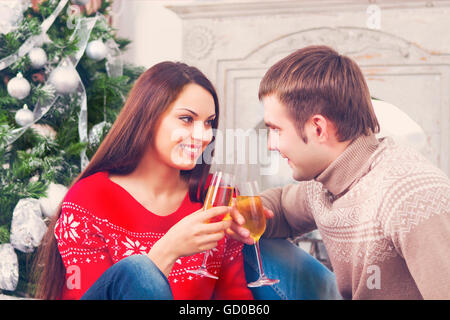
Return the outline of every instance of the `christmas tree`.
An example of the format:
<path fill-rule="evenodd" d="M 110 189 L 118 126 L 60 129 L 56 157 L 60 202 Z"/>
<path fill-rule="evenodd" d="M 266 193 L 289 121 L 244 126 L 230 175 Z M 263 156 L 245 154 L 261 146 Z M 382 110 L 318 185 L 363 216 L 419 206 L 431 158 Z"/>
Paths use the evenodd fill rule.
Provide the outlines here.
<path fill-rule="evenodd" d="M 132 84 L 144 69 L 124 64 L 120 55 L 130 41 L 118 37 L 108 21 L 112 1 L 88 0 L 38 0 L 28 1 L 22 0 L 1 9 L 19 12 L 16 18 L 9 14 L 9 24 L 0 24 L 0 109 L 0 292 L 26 297 L 33 287 L 30 283 L 30 272 L 35 252 L 48 221 L 71 182 L 81 171 L 97 148 L 116 117 Z"/>

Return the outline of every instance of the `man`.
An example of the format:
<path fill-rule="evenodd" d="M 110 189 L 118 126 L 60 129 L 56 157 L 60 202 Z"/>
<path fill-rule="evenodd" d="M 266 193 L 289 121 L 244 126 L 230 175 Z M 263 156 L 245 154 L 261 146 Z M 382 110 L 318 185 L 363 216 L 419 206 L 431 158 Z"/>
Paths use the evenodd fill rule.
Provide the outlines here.
<path fill-rule="evenodd" d="M 264 119 L 269 131 L 268 149 L 278 151 L 287 160 L 298 183 L 264 191 L 261 196 L 269 218 L 264 238 L 284 238 L 296 236 L 316 229 L 320 231 L 334 270 L 339 291 L 344 299 L 450 299 L 450 183 L 447 176 L 414 150 L 397 144 L 391 138 L 377 139 L 374 134 L 380 130 L 371 102 L 369 91 L 361 70 L 354 61 L 326 46 L 310 46 L 294 52 L 271 67 L 262 79 L 259 90 L 259 97 L 264 106 Z M 248 244 L 252 243 L 248 231 L 242 227 L 243 217 L 234 209 L 230 235 Z M 283 249 L 279 248 L 262 251 L 263 260 L 269 265 Z M 309 269 L 293 266 L 289 271 L 297 273 L 286 281 L 290 285 Z M 282 277 L 281 273 L 276 268 L 267 272 L 269 277 Z M 290 298 L 297 298 L 294 291 L 298 289 L 290 289 Z M 322 295 L 325 299 L 331 295 Z"/>

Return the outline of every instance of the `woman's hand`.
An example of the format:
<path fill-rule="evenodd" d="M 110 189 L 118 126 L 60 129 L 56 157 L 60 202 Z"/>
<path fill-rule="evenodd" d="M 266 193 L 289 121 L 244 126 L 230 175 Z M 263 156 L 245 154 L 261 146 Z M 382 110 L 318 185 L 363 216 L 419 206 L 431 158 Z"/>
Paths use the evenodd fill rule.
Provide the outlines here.
<path fill-rule="evenodd" d="M 179 257 L 192 255 L 201 252 L 211 249 L 217 246 L 218 242 L 225 236 L 225 230 L 231 226 L 232 221 L 221 221 L 212 223 L 208 223 L 209 220 L 217 216 L 227 214 L 231 208 L 222 206 L 220 207 L 214 207 L 205 211 L 203 208 L 187 216 L 174 225 L 161 239 L 157 241 L 147 255 L 167 277 L 171 270 L 174 263 Z"/>

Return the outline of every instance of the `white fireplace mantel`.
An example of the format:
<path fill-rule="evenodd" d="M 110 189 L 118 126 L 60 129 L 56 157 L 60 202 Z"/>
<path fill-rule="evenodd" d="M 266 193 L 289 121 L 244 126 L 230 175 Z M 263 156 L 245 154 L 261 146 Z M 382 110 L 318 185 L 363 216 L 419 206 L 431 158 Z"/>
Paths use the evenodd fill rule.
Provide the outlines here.
<path fill-rule="evenodd" d="M 365 11 L 370 4 L 376 4 L 383 10 L 414 8 L 427 8 L 446 7 L 450 6 L 450 1 L 446 0 L 431 1 L 417 0 L 388 0 L 368 1 L 330 0 L 302 1 L 294 0 L 280 0 L 276 1 L 270 0 L 259 0 L 247 1 L 243 0 L 217 1 L 212 0 L 208 1 L 200 1 L 196 0 L 183 4 L 171 5 L 165 6 L 177 14 L 182 19 L 223 18 L 236 17 L 242 16 L 296 14 L 310 14 L 326 12 L 349 11 Z"/>

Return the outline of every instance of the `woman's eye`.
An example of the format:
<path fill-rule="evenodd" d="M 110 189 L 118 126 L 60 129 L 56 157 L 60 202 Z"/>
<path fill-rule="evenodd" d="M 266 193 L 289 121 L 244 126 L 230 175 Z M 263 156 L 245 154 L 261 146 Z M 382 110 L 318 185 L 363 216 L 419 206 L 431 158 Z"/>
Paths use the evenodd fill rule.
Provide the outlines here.
<path fill-rule="evenodd" d="M 215 120 L 216 119 L 210 119 L 212 120 L 208 120 L 205 122 L 207 126 L 212 126 Z"/>
<path fill-rule="evenodd" d="M 193 120 L 193 118 L 189 116 L 182 116 L 184 117 L 180 117 L 179 119 L 184 122 L 187 123 L 191 123 Z"/>
<path fill-rule="evenodd" d="M 279 134 L 280 133 L 280 129 L 276 128 L 270 128 L 270 131 L 276 134 Z"/>

